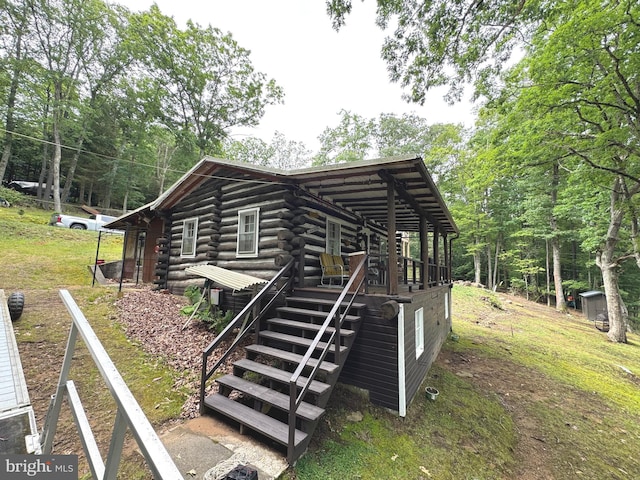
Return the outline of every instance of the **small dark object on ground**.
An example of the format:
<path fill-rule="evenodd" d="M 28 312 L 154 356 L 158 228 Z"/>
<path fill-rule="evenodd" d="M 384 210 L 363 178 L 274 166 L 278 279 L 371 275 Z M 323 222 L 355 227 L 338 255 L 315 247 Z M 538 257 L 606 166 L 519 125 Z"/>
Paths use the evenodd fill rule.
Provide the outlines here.
<path fill-rule="evenodd" d="M 599 330 L 603 332 L 608 332 L 609 330 L 609 322 L 608 315 L 605 313 L 598 313 L 594 321 L 594 326 Z"/>
<path fill-rule="evenodd" d="M 224 480 L 258 480 L 258 475 L 257 470 L 247 465 L 238 465 L 226 475 Z"/>
<path fill-rule="evenodd" d="M 21 292 L 14 292 L 9 295 L 7 302 L 11 320 L 15 321 L 19 319 L 22 313 L 24 305 L 24 294 Z"/>

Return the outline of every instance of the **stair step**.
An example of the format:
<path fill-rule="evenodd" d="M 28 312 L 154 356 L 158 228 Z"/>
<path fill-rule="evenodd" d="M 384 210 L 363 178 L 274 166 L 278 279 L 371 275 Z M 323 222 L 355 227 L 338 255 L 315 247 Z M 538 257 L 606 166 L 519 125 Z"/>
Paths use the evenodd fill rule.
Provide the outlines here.
<path fill-rule="evenodd" d="M 253 361 L 245 359 L 241 359 L 235 362 L 234 361 L 234 366 L 238 367 L 244 370 L 251 371 L 264 376 L 272 380 L 280 382 L 286 385 L 289 384 L 291 373 Z M 318 395 L 322 395 L 328 392 L 332 387 L 328 384 L 314 380 L 310 383 L 309 392 Z M 298 380 L 298 386 L 301 388 L 308 378 L 300 376 Z"/>
<path fill-rule="evenodd" d="M 318 332 L 322 325 L 318 324 L 315 324 L 287 319 L 277 318 L 273 318 L 268 320 L 267 319 L 267 323 L 280 326 L 286 327 L 297 328 L 303 330 Z M 344 328 L 341 328 L 340 331 L 341 336 L 348 337 L 354 336 L 356 332 L 352 330 Z M 326 332 L 330 334 L 334 333 L 335 329 L 334 327 L 327 327 Z"/>
<path fill-rule="evenodd" d="M 239 391 L 282 410 L 288 413 L 290 405 L 290 397 L 287 395 L 264 386 L 256 384 L 233 375 L 229 374 L 217 379 L 216 382 L 232 389 Z M 296 415 L 304 420 L 315 421 L 321 417 L 324 413 L 324 409 L 303 401 L 299 407 Z"/>
<path fill-rule="evenodd" d="M 260 412 L 219 394 L 215 394 L 205 398 L 205 405 L 209 408 L 220 413 L 253 430 L 262 434 L 283 445 L 288 445 L 288 439 L 289 429 L 288 425 Z M 297 429 L 295 430 L 294 441 L 296 447 L 303 443 L 307 438 L 307 434 Z"/>
<path fill-rule="evenodd" d="M 309 297 L 299 297 L 291 296 L 287 298 L 287 303 L 301 303 L 310 304 L 316 306 L 323 306 L 332 307 L 337 303 L 333 300 L 327 299 L 321 299 Z M 366 308 L 367 305 L 363 303 L 358 303 L 354 302 L 351 307 L 358 310 Z M 346 307 L 346 302 L 341 305 Z"/>
<path fill-rule="evenodd" d="M 289 363 L 298 364 L 302 361 L 303 355 L 287 351 L 264 345 L 253 344 L 245 347 L 246 351 L 258 354 L 260 354 L 279 359 Z M 319 370 L 327 373 L 328 374 L 333 374 L 338 370 L 339 366 L 336 364 L 325 360 L 320 365 Z M 318 359 L 311 358 L 308 362 L 309 367 L 314 368 L 318 362 Z"/>
<path fill-rule="evenodd" d="M 266 338 L 290 344 L 301 346 L 307 348 L 311 346 L 313 339 L 311 339 L 266 330 L 260 331 L 260 338 Z M 323 350 L 327 346 L 327 342 L 318 342 L 317 349 Z M 341 354 L 349 349 L 341 344 L 340 349 Z M 335 352 L 335 345 L 331 345 L 329 349 L 330 352 Z"/>
<path fill-rule="evenodd" d="M 292 307 L 284 306 L 276 309 L 278 312 L 283 313 L 295 314 L 309 316 L 320 318 L 326 318 L 329 312 Z M 349 322 L 357 322 L 361 320 L 361 317 L 356 315 L 346 315 L 344 321 Z"/>

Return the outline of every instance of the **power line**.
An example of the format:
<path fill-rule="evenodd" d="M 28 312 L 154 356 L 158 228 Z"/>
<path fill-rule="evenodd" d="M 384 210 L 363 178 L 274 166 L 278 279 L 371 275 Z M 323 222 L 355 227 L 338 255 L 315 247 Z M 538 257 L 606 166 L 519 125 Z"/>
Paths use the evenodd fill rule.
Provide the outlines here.
<path fill-rule="evenodd" d="M 156 165 L 152 165 L 109 155 L 99 153 L 80 148 L 68 146 L 69 145 L 59 144 L 63 149 L 95 156 L 101 158 L 129 164 L 135 166 L 140 166 L 152 169 L 156 169 Z M 194 174 L 202 177 L 207 178 L 234 181 L 240 183 L 249 183 L 270 184 L 277 183 L 277 182 L 253 179 L 236 179 L 212 175 Z M 59 145 L 55 143 L 56 142 L 34 137 L 0 127 L 3 132 L 43 144 L 54 146 Z M 184 175 L 187 171 L 171 168 L 167 168 L 165 171 Z"/>

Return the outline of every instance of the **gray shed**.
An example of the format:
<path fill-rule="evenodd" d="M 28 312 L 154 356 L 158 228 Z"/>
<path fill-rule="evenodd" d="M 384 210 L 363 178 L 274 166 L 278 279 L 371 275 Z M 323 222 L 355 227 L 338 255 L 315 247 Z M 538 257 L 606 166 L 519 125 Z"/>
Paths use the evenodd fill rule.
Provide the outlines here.
<path fill-rule="evenodd" d="M 601 291 L 597 291 L 596 290 L 584 292 L 579 294 L 581 298 L 582 310 L 588 320 L 595 321 L 598 314 L 604 314 L 606 317 L 607 311 L 606 295 Z"/>

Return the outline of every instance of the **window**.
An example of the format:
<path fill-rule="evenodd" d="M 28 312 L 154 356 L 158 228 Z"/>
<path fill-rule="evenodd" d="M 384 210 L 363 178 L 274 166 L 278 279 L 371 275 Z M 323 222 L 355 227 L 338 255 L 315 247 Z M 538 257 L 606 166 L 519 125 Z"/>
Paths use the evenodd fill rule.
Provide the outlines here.
<path fill-rule="evenodd" d="M 327 222 L 326 248 L 326 252 L 332 255 L 341 255 L 341 228 L 340 224 L 334 221 L 328 219 Z"/>
<path fill-rule="evenodd" d="M 450 315 L 449 308 L 449 293 L 446 293 L 445 296 L 445 319 L 449 319 Z M 449 292 L 451 291 L 450 289 Z"/>
<path fill-rule="evenodd" d="M 199 219 L 195 218 L 184 220 L 183 229 L 181 249 L 181 255 L 184 257 L 195 257 L 196 251 L 196 244 L 197 228 L 198 220 Z"/>
<path fill-rule="evenodd" d="M 416 358 L 420 357 L 424 351 L 424 313 L 423 308 L 416 309 L 414 323 L 415 321 L 415 336 L 416 354 Z"/>
<path fill-rule="evenodd" d="M 259 215 L 259 208 L 253 208 L 255 209 L 240 210 L 238 214 L 238 229 L 237 252 L 237 257 L 258 257 L 258 237 Z"/>

